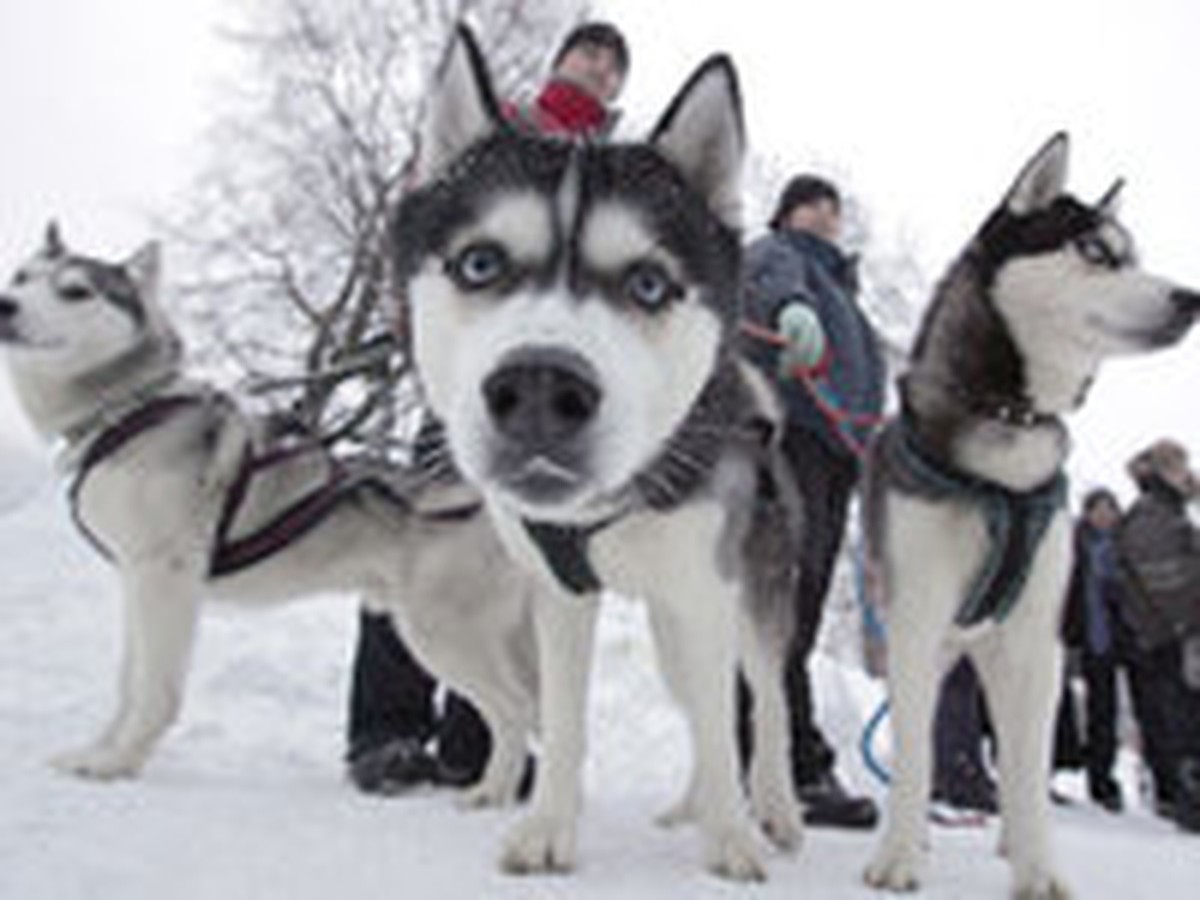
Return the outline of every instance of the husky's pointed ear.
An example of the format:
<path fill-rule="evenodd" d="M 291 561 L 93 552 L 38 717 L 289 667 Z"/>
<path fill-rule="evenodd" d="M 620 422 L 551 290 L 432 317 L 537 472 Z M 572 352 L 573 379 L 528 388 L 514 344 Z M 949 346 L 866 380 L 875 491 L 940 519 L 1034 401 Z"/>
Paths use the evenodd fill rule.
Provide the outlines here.
<path fill-rule="evenodd" d="M 144 303 L 154 303 L 157 299 L 161 267 L 161 249 L 158 241 L 150 241 L 145 244 L 123 263 L 123 267 L 138 286 L 141 298 Z"/>
<path fill-rule="evenodd" d="M 1099 212 L 1109 216 L 1116 216 L 1119 212 L 1122 193 L 1125 183 L 1125 178 L 1118 177 L 1096 204 L 1095 209 Z"/>
<path fill-rule="evenodd" d="M 1069 152 L 1069 138 L 1066 132 L 1058 132 L 1027 162 L 1005 199 L 1005 206 L 1014 214 L 1025 215 L 1046 207 L 1064 193 L 1066 181 Z"/>
<path fill-rule="evenodd" d="M 457 28 L 439 68 L 422 135 L 419 169 L 422 182 L 438 173 L 461 154 L 497 127 L 501 117 L 484 58 L 470 29 L 460 24 Z"/>
<path fill-rule="evenodd" d="M 44 239 L 43 252 L 46 257 L 53 259 L 61 256 L 65 254 L 66 250 L 57 221 L 51 220 L 47 226 Z"/>
<path fill-rule="evenodd" d="M 741 100 L 736 71 L 730 58 L 724 54 L 711 56 L 695 71 L 664 112 L 651 134 L 650 143 L 680 169 L 686 180 L 706 198 L 711 209 L 723 221 L 733 227 L 739 227 L 741 216 L 741 172 L 744 149 L 744 130 Z"/>

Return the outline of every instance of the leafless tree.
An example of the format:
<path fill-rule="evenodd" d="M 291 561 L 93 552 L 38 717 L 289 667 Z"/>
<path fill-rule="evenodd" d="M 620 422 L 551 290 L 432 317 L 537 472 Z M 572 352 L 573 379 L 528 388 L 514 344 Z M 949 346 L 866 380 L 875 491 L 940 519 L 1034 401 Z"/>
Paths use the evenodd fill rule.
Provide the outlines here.
<path fill-rule="evenodd" d="M 413 176 L 429 83 L 457 21 L 471 23 L 486 49 L 500 94 L 514 97 L 528 91 L 547 67 L 546 52 L 586 12 L 585 0 L 257 0 L 227 34 L 245 58 L 245 70 L 215 125 L 212 161 L 198 181 L 193 207 L 171 225 L 185 274 L 179 301 L 200 361 L 215 374 L 240 378 L 251 393 L 298 427 L 331 440 L 352 436 L 377 450 L 385 447 L 406 404 L 414 401 L 408 362 L 391 315 L 385 248 L 388 213 Z"/>

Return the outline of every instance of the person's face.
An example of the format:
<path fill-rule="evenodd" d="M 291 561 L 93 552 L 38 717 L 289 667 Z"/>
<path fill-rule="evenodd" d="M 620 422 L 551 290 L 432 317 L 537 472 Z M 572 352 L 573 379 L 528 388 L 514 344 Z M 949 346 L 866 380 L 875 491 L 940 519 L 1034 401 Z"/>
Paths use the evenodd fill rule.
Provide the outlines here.
<path fill-rule="evenodd" d="M 618 97 L 623 87 L 624 77 L 616 55 L 610 48 L 585 42 L 574 47 L 561 58 L 554 70 L 555 75 L 578 86 L 604 104 L 609 105 Z"/>
<path fill-rule="evenodd" d="M 785 227 L 791 230 L 808 231 L 830 242 L 835 242 L 839 239 L 841 231 L 841 213 L 839 205 L 831 199 L 824 198 L 819 200 L 794 207 L 785 219 Z"/>
<path fill-rule="evenodd" d="M 1107 530 L 1116 526 L 1120 517 L 1119 509 L 1111 502 L 1104 499 L 1095 503 L 1088 512 L 1088 520 L 1093 527 L 1102 530 Z"/>

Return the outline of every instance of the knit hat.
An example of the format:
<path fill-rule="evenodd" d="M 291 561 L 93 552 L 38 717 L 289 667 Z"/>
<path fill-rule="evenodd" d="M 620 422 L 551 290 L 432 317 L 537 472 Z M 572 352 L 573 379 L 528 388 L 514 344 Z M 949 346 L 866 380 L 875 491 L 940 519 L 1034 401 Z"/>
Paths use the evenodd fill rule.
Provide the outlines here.
<path fill-rule="evenodd" d="M 836 207 L 841 207 L 841 197 L 836 187 L 830 182 L 820 177 L 809 174 L 802 174 L 794 177 L 789 181 L 781 194 L 769 224 L 772 229 L 779 229 L 790 214 L 796 207 L 826 200 L 832 201 Z"/>
<path fill-rule="evenodd" d="M 614 26 L 605 22 L 589 22 L 576 27 L 567 35 L 554 58 L 552 67 L 556 67 L 566 55 L 579 46 L 592 45 L 608 49 L 613 53 L 622 76 L 627 75 L 630 65 L 630 56 L 628 46 L 622 33 Z"/>
<path fill-rule="evenodd" d="M 1190 468 L 1187 450 L 1182 444 L 1170 439 L 1161 439 L 1137 454 L 1128 464 L 1129 474 L 1139 486 L 1143 487 L 1157 478 L 1188 498 L 1200 495 L 1200 478 Z"/>

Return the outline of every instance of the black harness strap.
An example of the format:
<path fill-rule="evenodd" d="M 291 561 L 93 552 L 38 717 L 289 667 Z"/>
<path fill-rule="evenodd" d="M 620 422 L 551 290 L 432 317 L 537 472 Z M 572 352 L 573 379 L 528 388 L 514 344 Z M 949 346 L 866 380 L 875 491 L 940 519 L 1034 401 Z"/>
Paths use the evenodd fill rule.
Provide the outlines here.
<path fill-rule="evenodd" d="M 467 521 L 481 512 L 482 503 L 472 502 L 429 511 L 419 511 L 382 479 L 369 475 L 351 477 L 344 466 L 334 463 L 329 477 L 251 534 L 233 540 L 229 536 L 255 475 L 319 448 L 315 441 L 272 449 L 258 456 L 247 444 L 236 478 L 227 490 L 215 530 L 209 564 L 210 577 L 230 575 L 259 562 L 287 547 L 319 525 L 338 504 L 357 490 L 369 490 L 427 522 L 451 524 Z M 79 499 L 84 483 L 92 470 L 142 434 L 162 424 L 178 413 L 210 401 L 214 395 L 170 395 L 151 399 L 106 428 L 87 447 L 69 491 L 69 503 L 75 525 L 100 554 L 111 561 L 113 553 L 85 523 L 79 512 Z"/>
<path fill-rule="evenodd" d="M 588 543 L 593 536 L 616 520 L 612 518 L 586 527 L 566 526 L 523 519 L 522 524 L 559 584 L 570 593 L 578 595 L 597 592 L 603 588 L 603 584 L 591 563 L 588 553 Z"/>
<path fill-rule="evenodd" d="M 424 512 L 415 511 L 411 504 L 383 481 L 369 475 L 357 478 L 350 476 L 344 466 L 335 463 L 327 480 L 283 510 L 270 521 L 247 536 L 233 540 L 228 536 L 240 507 L 244 501 L 254 474 L 313 450 L 312 444 L 285 448 L 254 458 L 248 450 L 237 479 L 229 490 L 215 537 L 209 572 L 212 578 L 229 575 L 260 562 L 300 539 L 315 528 L 344 501 L 360 490 L 371 490 L 386 501 L 427 522 L 450 524 L 468 521 L 482 511 L 482 503 L 475 502 Z"/>
<path fill-rule="evenodd" d="M 314 450 L 315 444 L 304 444 L 274 450 L 257 457 L 247 446 L 237 477 L 228 490 L 214 537 L 209 569 L 211 578 L 228 575 L 261 561 L 308 533 L 335 507 L 342 496 L 345 471 L 336 464 L 325 482 L 284 509 L 268 523 L 247 536 L 234 540 L 228 537 L 255 474 Z"/>
<path fill-rule="evenodd" d="M 84 483 L 94 468 L 114 455 L 129 443 L 147 431 L 165 422 L 177 413 L 206 402 L 206 397 L 199 395 L 168 395 L 151 400 L 122 417 L 112 425 L 104 429 L 88 446 L 79 464 L 78 470 L 68 492 L 68 501 L 74 523 L 87 540 L 107 559 L 112 559 L 112 552 L 85 523 L 79 511 L 79 499 Z"/>
<path fill-rule="evenodd" d="M 900 481 L 899 487 L 907 493 L 938 499 L 953 499 L 979 506 L 992 544 L 954 618 L 957 625 L 967 628 L 987 620 L 1002 621 L 1010 614 L 1020 598 L 1035 555 L 1055 514 L 1066 505 L 1067 480 L 1061 470 L 1043 484 L 1028 491 L 1014 491 L 998 484 L 949 467 L 926 452 L 902 417 L 889 426 L 884 436 L 884 452 L 890 456 Z"/>

